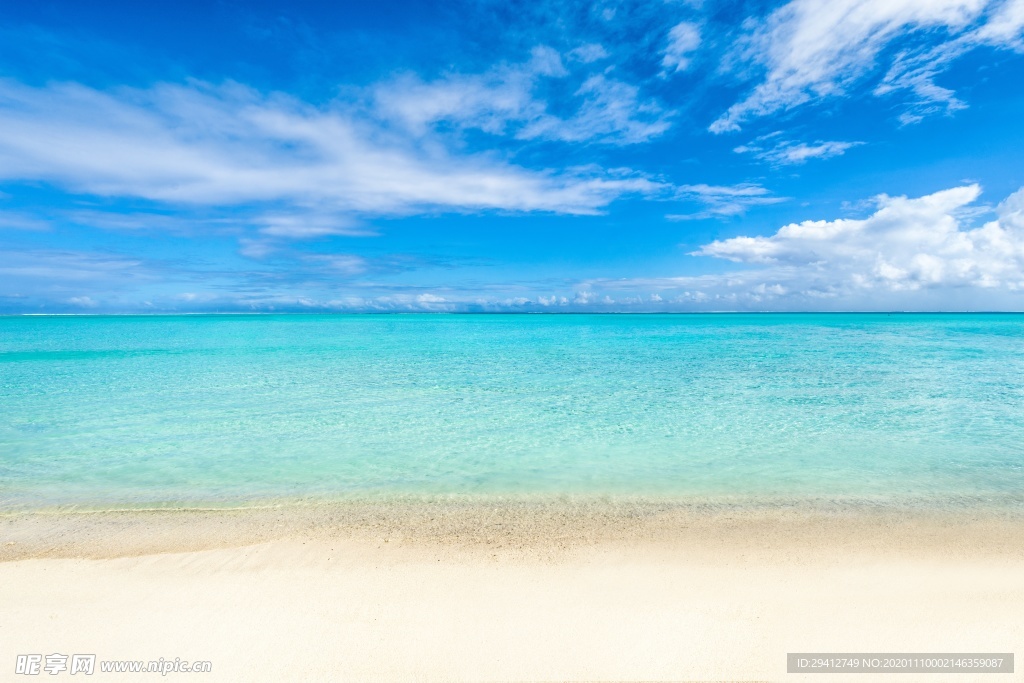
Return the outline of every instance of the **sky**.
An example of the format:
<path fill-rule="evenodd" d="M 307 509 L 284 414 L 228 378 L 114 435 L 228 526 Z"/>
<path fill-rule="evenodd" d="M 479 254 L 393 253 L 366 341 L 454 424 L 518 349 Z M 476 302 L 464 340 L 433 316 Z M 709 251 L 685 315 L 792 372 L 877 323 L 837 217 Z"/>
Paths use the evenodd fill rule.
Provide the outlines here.
<path fill-rule="evenodd" d="M 0 313 L 467 311 L 527 312 L 1024 310 L 1024 0 L 601 1 L 269 2 L 39 2 L 6 5 L 0 20 Z"/>

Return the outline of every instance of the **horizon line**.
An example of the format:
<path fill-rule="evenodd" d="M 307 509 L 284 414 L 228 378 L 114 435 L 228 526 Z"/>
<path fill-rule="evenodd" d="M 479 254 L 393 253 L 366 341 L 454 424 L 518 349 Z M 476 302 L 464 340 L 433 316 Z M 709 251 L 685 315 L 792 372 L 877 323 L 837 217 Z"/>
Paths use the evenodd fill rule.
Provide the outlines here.
<path fill-rule="evenodd" d="M 164 317 L 197 316 L 274 316 L 293 315 L 297 316 L 334 315 L 462 315 L 466 316 L 499 315 L 598 315 L 606 316 L 623 315 L 888 315 L 896 314 L 923 315 L 951 314 L 956 315 L 995 315 L 1002 314 L 1017 315 L 1024 314 L 1024 310 L 879 310 L 787 310 L 777 311 L 767 310 L 753 311 L 731 310 L 695 311 L 315 311 L 208 311 L 154 312 L 38 313 L 0 313 L 0 317 L 8 318 L 21 317 Z"/>

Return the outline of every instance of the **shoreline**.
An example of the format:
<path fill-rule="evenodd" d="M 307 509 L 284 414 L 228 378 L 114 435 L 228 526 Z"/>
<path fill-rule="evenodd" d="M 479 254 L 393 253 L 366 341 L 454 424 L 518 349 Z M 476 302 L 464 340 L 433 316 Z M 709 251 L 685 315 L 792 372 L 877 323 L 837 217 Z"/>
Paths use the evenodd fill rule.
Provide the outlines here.
<path fill-rule="evenodd" d="M 455 552 L 558 553 L 606 545 L 617 546 L 644 545 L 686 548 L 697 553 L 712 550 L 739 550 L 756 555 L 785 549 L 806 558 L 821 553 L 942 554 L 1024 557 L 1024 506 L 965 506 L 893 505 L 861 500 L 738 501 L 595 497 L 440 497 L 428 498 L 368 499 L 223 508 L 173 508 L 78 510 L 41 510 L 0 513 L 0 562 L 37 558 L 107 558 L 237 547 L 282 540 L 381 542 Z"/>

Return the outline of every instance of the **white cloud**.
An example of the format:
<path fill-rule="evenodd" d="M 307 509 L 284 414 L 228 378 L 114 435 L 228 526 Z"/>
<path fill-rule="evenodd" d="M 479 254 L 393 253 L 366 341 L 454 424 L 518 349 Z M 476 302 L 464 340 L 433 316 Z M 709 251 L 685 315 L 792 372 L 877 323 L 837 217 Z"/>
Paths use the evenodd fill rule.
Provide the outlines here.
<path fill-rule="evenodd" d="M 239 253 L 248 258 L 259 260 L 265 258 L 277 250 L 277 246 L 271 240 L 259 239 L 241 238 L 239 241 Z"/>
<path fill-rule="evenodd" d="M 963 225 L 965 217 L 976 213 L 970 207 L 982 191 L 978 185 L 966 185 L 917 198 L 878 196 L 876 211 L 866 218 L 808 221 L 786 225 L 770 236 L 740 237 L 714 241 L 693 254 L 764 266 L 763 270 L 744 273 L 738 277 L 785 284 L 789 290 L 827 292 L 835 296 L 869 292 L 909 292 L 956 289 L 1024 291 L 1024 188 L 1009 197 L 997 209 L 998 218 L 975 228 Z"/>
<path fill-rule="evenodd" d="M 534 49 L 532 59 L 524 64 L 500 65 L 482 74 L 451 74 L 431 82 L 424 82 L 417 75 L 407 74 L 372 87 L 372 96 L 376 112 L 381 117 L 399 124 L 416 135 L 423 135 L 433 126 L 441 122 L 453 123 L 463 128 L 476 128 L 495 135 L 505 135 L 511 124 L 536 119 L 544 114 L 545 103 L 534 98 L 533 89 L 540 78 L 561 78 L 567 75 L 559 54 L 550 48 L 540 47 Z"/>
<path fill-rule="evenodd" d="M 786 225 L 769 236 L 745 236 L 709 242 L 691 255 L 731 261 L 741 265 L 741 269 L 695 276 L 594 279 L 580 283 L 589 303 L 598 301 L 604 292 L 655 292 L 661 298 L 657 308 L 674 310 L 1020 310 L 1024 305 L 1024 187 L 1013 193 L 992 210 L 975 206 L 981 191 L 978 185 L 966 185 L 915 198 L 876 196 L 874 211 L 864 218 L 808 221 Z M 641 306 L 642 297 L 617 295 L 619 306 Z M 971 222 L 983 212 L 995 215 L 976 227 Z"/>
<path fill-rule="evenodd" d="M 576 293 L 572 303 L 579 305 L 586 305 L 594 303 L 598 299 L 598 295 L 595 292 L 587 290 L 581 290 Z"/>
<path fill-rule="evenodd" d="M 898 39 L 923 38 L 925 47 L 918 44 L 903 47 L 894 59 L 893 67 L 878 93 L 910 88 L 926 102 L 945 102 L 947 106 L 960 106 L 950 92 L 935 85 L 932 78 L 957 56 L 982 44 L 1020 50 L 1024 17 L 1023 0 L 859 0 L 792 0 L 759 23 L 750 22 L 751 32 L 741 41 L 737 61 L 764 67 L 765 77 L 746 98 L 735 104 L 709 127 L 717 133 L 739 129 L 744 120 L 799 105 L 816 98 L 840 95 L 872 70 L 886 47 Z"/>
<path fill-rule="evenodd" d="M 430 293 L 424 293 L 416 296 L 415 301 L 413 306 L 422 310 L 439 312 L 452 311 L 456 310 L 458 307 L 456 303 L 448 301 L 445 297 Z"/>
<path fill-rule="evenodd" d="M 374 87 L 373 98 L 377 113 L 383 118 L 397 124 L 416 135 L 423 135 L 435 127 L 453 126 L 458 129 L 477 129 L 493 135 L 511 135 L 520 140 L 542 139 L 569 142 L 593 141 L 610 144 L 632 144 L 646 141 L 663 133 L 670 127 L 668 120 L 671 113 L 663 111 L 655 102 L 642 100 L 637 87 L 616 80 L 603 73 L 587 76 L 568 100 L 576 110 L 569 116 L 551 114 L 547 102 L 537 97 L 535 92 L 541 79 L 563 79 L 568 75 L 557 52 L 548 48 L 536 48 L 529 63 L 514 65 L 501 65 L 481 74 L 452 74 L 431 82 L 423 82 L 417 76 L 407 75 Z M 601 45 L 586 45 L 569 53 L 574 61 L 586 63 L 608 57 Z"/>
<path fill-rule="evenodd" d="M 357 255 L 349 254 L 333 254 L 316 258 L 330 269 L 330 270 L 349 277 L 355 276 L 368 271 L 369 265 L 365 259 Z"/>
<path fill-rule="evenodd" d="M 978 43 L 1009 47 L 1019 51 L 1024 49 L 1024 4 L 1024 0 L 1005 0 L 1000 3 L 995 3 L 985 24 L 977 28 L 971 38 Z"/>
<path fill-rule="evenodd" d="M 320 215 L 313 213 L 269 213 L 254 218 L 252 222 L 261 226 L 258 231 L 266 236 L 299 239 L 320 237 L 330 235 L 364 235 L 371 234 L 364 228 L 350 219 L 330 214 Z"/>
<path fill-rule="evenodd" d="M 568 54 L 569 58 L 586 64 L 606 59 L 609 55 L 603 46 L 596 43 L 582 45 L 572 50 Z"/>
<path fill-rule="evenodd" d="M 574 142 L 593 140 L 618 144 L 628 144 L 644 142 L 665 132 L 670 126 L 667 113 L 651 102 L 640 102 L 638 88 L 600 74 L 587 78 L 575 94 L 582 98 L 582 103 L 573 117 L 563 118 L 545 114 L 527 123 L 516 135 L 522 139 L 538 138 Z"/>
<path fill-rule="evenodd" d="M 863 142 L 825 141 L 819 140 L 813 143 L 797 142 L 777 139 L 777 133 L 769 136 L 764 136 L 746 145 L 736 147 L 734 151 L 738 153 L 751 153 L 757 158 L 777 166 L 802 164 L 811 159 L 825 159 L 842 155 L 850 148 L 864 144 Z"/>
<path fill-rule="evenodd" d="M 14 212 L 0 212 L 0 230 L 6 229 L 32 231 L 45 231 L 49 230 L 51 226 L 49 222 L 35 217 Z"/>
<path fill-rule="evenodd" d="M 272 238 L 303 239 L 332 235 L 369 236 L 378 234 L 350 216 L 319 212 L 308 207 L 290 207 L 289 211 L 277 210 L 264 210 L 253 212 L 235 210 L 229 216 L 220 211 L 205 215 L 193 212 L 186 215 L 134 212 L 118 213 L 109 211 L 77 210 L 64 213 L 65 218 L 76 224 L 116 231 L 155 231 L 185 235 L 208 235 L 215 234 L 234 235 L 254 227 L 259 234 Z"/>
<path fill-rule="evenodd" d="M 65 250 L 54 250 L 38 249 L 24 251 L 6 250 L 0 266 L 0 273 L 8 285 L 24 279 L 37 280 L 52 283 L 110 281 L 122 281 L 149 276 L 142 260 L 111 254 Z"/>
<path fill-rule="evenodd" d="M 400 214 L 431 210 L 473 211 L 490 209 L 594 214 L 623 194 L 657 192 L 662 186 L 639 176 L 609 178 L 596 171 L 585 175 L 532 171 L 483 155 L 452 154 L 435 140 L 397 137 L 353 113 L 335 107 L 317 108 L 280 94 L 265 96 L 239 85 L 161 85 L 145 90 L 100 91 L 71 83 L 32 87 L 0 80 L 0 179 L 51 182 L 73 192 L 146 199 L 178 205 L 221 206 L 275 202 L 319 217 L 315 223 L 277 221 L 263 226 L 270 234 L 300 236 L 348 231 L 340 219 L 324 216 Z"/>
<path fill-rule="evenodd" d="M 750 207 L 769 205 L 787 201 L 784 197 L 772 196 L 769 190 L 761 186 L 747 183 L 728 186 L 718 186 L 705 184 L 683 185 L 676 188 L 676 199 L 694 201 L 703 204 L 705 208 L 698 212 L 687 214 L 667 214 L 666 219 L 673 221 L 693 220 L 713 217 L 727 217 L 741 215 Z"/>
<path fill-rule="evenodd" d="M 692 53 L 696 51 L 701 41 L 700 29 L 697 24 L 689 22 L 681 22 L 670 29 L 662 63 L 663 68 L 669 72 L 685 71 L 690 65 Z"/>
<path fill-rule="evenodd" d="M 191 226 L 195 225 L 195 219 L 188 219 L 164 214 L 132 212 L 126 213 L 119 213 L 90 210 L 77 210 L 65 214 L 66 218 L 74 223 L 108 230 L 123 231 L 134 231 L 157 230 L 162 232 L 183 233 L 188 233 Z M 202 221 L 206 230 L 219 221 Z"/>
<path fill-rule="evenodd" d="M 906 90 L 916 98 L 898 118 L 905 124 L 915 123 L 932 114 L 956 111 L 967 106 L 953 91 L 937 84 L 934 80 L 959 57 L 981 45 L 1024 52 L 1024 0 L 1005 0 L 989 4 L 983 22 L 953 39 L 929 48 L 909 49 L 899 53 L 882 81 L 875 89 L 875 95 L 883 95 Z"/>

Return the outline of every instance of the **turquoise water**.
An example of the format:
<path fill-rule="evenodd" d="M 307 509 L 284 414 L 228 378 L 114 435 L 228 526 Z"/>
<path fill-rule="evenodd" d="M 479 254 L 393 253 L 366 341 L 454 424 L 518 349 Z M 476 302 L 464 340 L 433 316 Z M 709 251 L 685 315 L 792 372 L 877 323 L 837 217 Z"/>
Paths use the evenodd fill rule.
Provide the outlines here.
<path fill-rule="evenodd" d="M 1024 501 L 1024 315 L 721 314 L 713 315 L 441 315 L 0 317 L 0 508 L 254 503 L 279 499 L 402 494 L 606 494 L 749 498 L 848 498 L 884 501 L 933 500 Z"/>

